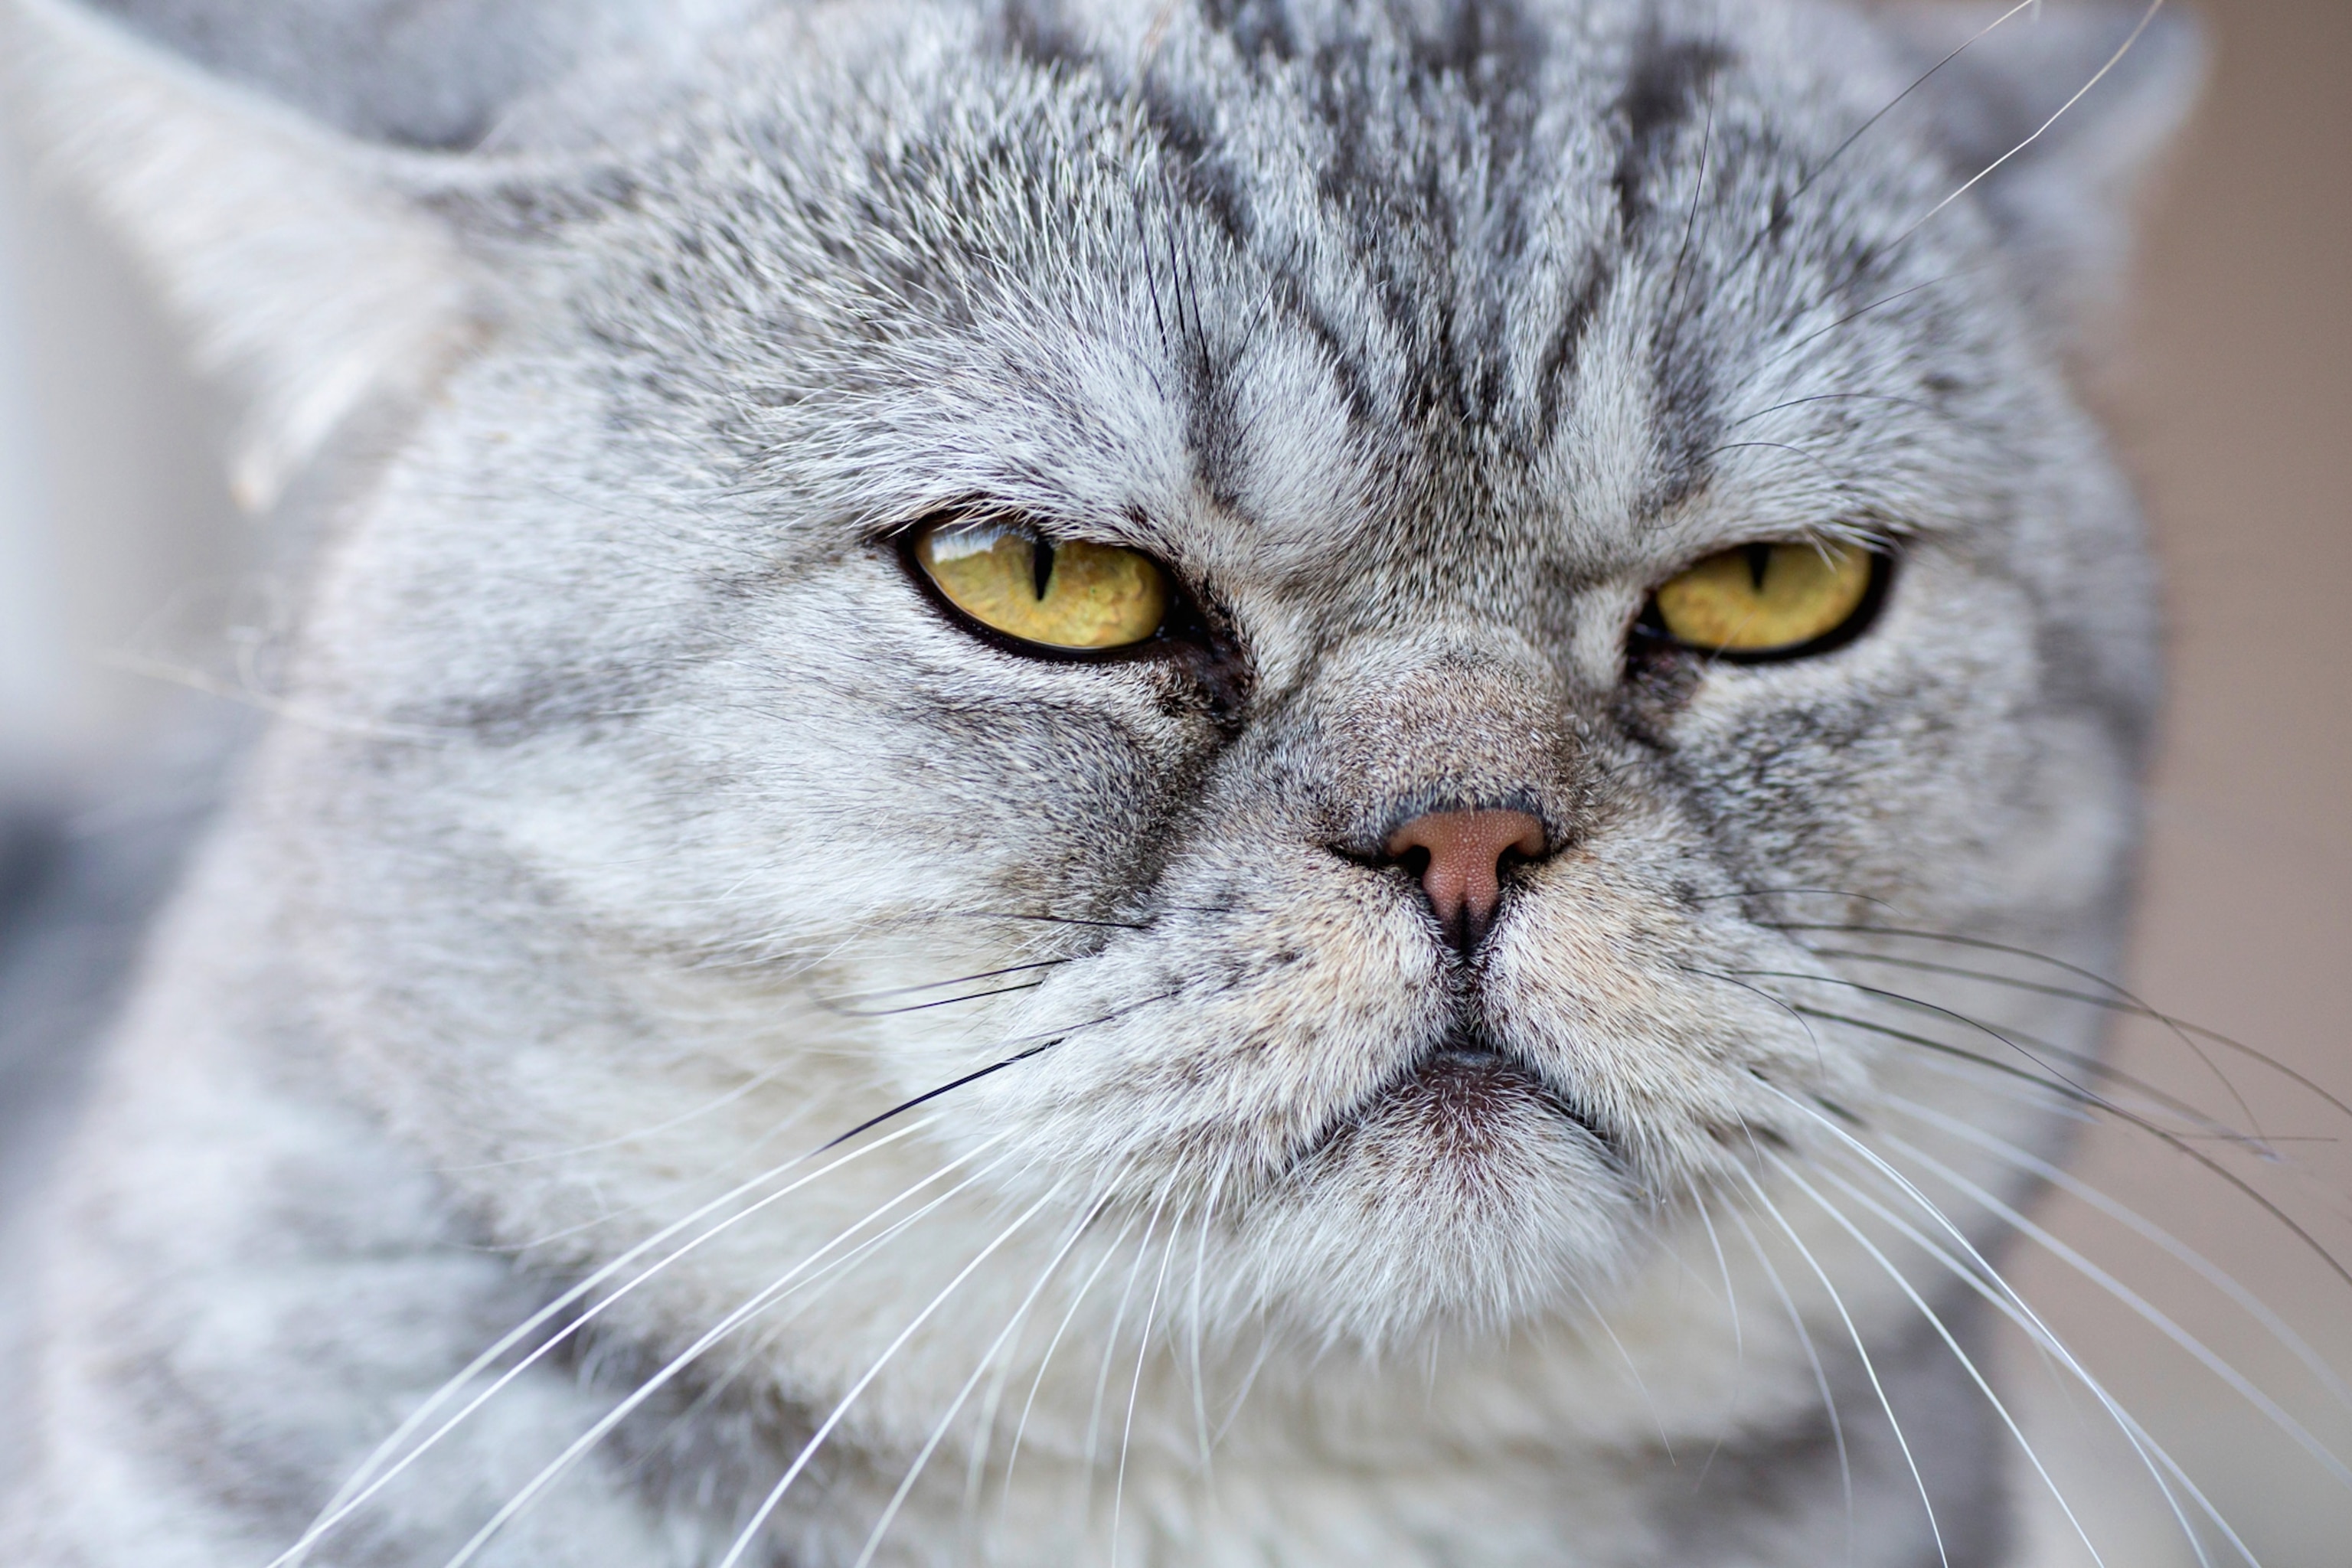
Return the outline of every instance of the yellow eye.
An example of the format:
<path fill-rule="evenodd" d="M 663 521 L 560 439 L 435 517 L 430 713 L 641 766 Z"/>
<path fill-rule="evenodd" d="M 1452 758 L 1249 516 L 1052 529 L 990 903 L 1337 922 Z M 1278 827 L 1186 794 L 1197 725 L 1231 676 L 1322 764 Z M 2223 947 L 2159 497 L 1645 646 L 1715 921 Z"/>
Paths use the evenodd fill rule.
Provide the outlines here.
<path fill-rule="evenodd" d="M 1169 593 L 1163 570 L 1141 553 L 1121 548 L 1077 542 L 1055 543 L 1007 525 L 981 521 L 935 524 L 916 538 L 915 560 L 941 594 L 971 617 L 1007 636 L 1052 648 L 1105 651 L 1140 643 L 1158 632 L 1167 614 Z"/>
<path fill-rule="evenodd" d="M 1874 577 L 1874 556 L 1861 547 L 1833 543 L 1754 543 L 1710 555 L 1657 588 L 1653 601 L 1656 625 L 1676 642 L 1704 651 L 1751 656 L 1795 651 L 1846 627 L 1864 606 Z"/>

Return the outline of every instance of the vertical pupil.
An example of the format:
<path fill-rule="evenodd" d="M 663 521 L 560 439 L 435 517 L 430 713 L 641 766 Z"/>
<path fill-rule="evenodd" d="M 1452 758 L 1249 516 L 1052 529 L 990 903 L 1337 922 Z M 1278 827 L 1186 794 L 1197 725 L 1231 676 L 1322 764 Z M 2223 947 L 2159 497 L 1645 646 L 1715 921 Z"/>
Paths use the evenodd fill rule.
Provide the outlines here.
<path fill-rule="evenodd" d="M 1758 542 L 1744 547 L 1745 557 L 1751 579 L 1752 588 L 1758 595 L 1761 595 L 1775 546 L 1768 543 Z"/>
<path fill-rule="evenodd" d="M 1045 599 L 1053 569 L 1055 552 L 1053 545 L 1041 538 L 1032 542 L 1032 566 L 1035 596 L 1041 602 Z"/>

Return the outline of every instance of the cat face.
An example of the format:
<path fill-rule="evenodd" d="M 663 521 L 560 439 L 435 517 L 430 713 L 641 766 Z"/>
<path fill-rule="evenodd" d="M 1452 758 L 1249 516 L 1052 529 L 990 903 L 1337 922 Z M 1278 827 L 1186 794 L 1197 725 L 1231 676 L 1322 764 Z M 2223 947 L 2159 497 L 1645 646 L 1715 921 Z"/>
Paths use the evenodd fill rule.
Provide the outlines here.
<path fill-rule="evenodd" d="M 2114 938 L 2152 679 L 2150 593 L 2132 504 L 2065 384 L 2074 303 L 2105 279 L 2120 185 L 2178 111 L 2179 68 L 2152 44 L 2055 134 L 2023 142 L 2123 36 L 2053 24 L 2025 45 L 1955 34 L 1799 4 L 1737 9 L 1595 0 L 1564 5 L 830 6 L 617 20 L 616 59 L 474 116 L 496 128 L 468 152 L 320 142 L 105 47 L 65 51 L 47 74 L 109 105 L 115 207 L 175 263 L 178 292 L 257 394 L 246 489 L 266 497 L 360 405 L 292 678 L 255 794 L 289 833 L 293 943 L 367 1092 L 497 1236 L 582 1265 L 688 1207 L 698 1183 L 911 1105 L 872 1184 L 765 1212 L 664 1275 L 674 1329 L 929 1171 L 963 1170 L 965 1205 L 1031 1205 L 1198 1241 L 1192 1313 L 1370 1346 L 1558 1317 L 1627 1281 L 1690 1208 L 1859 1121 L 1932 1054 L 1818 948 L 1821 927 L 1911 924 L 2097 960 Z M 390 95 L 345 118 L 379 138 L 463 142 L 437 98 L 428 137 Z M 2032 1142 L 2051 1112 L 2005 1100 L 1979 1119 Z M 185 158 L 243 170 L 190 195 Z"/>
<path fill-rule="evenodd" d="M 1667 1215 L 1822 1133 L 1911 1067 L 1795 928 L 1899 910 L 1901 920 L 2095 953 L 2111 935 L 2151 684 L 2147 580 L 2130 503 L 2066 390 L 2011 209 L 1945 199 L 1971 171 L 1932 119 L 1897 117 L 1842 146 L 1908 79 L 1902 54 L 1839 14 L 1466 7 L 1446 30 L 1356 7 L 1085 13 L 877 7 L 790 16 L 751 31 L 720 85 L 548 174 L 499 170 L 436 190 L 492 325 L 417 416 L 328 555 L 296 696 L 341 726 L 282 741 L 281 787 L 322 827 L 320 960 L 394 1116 L 459 1164 L 629 1137 L 664 1108 L 737 1096 L 713 1142 L 856 1121 L 999 1062 L 927 1108 L 922 1143 L 985 1166 L 982 1192 L 1195 1225 L 1215 1284 L 1204 1310 L 1367 1344 L 1557 1314 L 1627 1274 Z M 1659 592 L 1732 552 L 1761 597 L 1770 561 L 1859 563 L 1844 608 L 1761 650 L 1675 637 Z M 1108 561 L 1151 585 L 1138 623 L 1073 649 L 961 603 L 939 563 L 973 542 L 1038 569 L 1006 590 L 1037 616 L 1066 562 Z M 692 1158 L 666 1143 L 456 1181 L 526 1231 L 593 1186 L 658 1187 Z"/>

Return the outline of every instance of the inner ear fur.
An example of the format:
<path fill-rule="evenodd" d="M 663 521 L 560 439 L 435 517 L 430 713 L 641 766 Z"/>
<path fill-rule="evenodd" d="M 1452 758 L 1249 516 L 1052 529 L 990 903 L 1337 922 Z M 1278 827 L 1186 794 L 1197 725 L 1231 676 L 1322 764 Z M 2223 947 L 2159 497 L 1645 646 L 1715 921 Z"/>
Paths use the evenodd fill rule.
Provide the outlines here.
<path fill-rule="evenodd" d="M 1917 72 L 1932 71 L 1916 93 L 1951 163 L 1956 186 L 1977 180 L 1968 195 L 1990 216 L 2016 262 L 2019 279 L 2053 329 L 2074 340 L 2098 323 L 2118 292 L 2128 258 L 2137 199 L 2161 154 L 2190 115 L 2204 75 L 2204 30 L 2179 0 L 2043 0 L 2003 19 L 2014 0 L 1959 5 L 1896 5 L 1879 10 L 1878 18 Z"/>
<path fill-rule="evenodd" d="M 38 143 L 131 246 L 190 330 L 199 367 L 228 382 L 246 409 L 230 465 L 233 491 L 247 508 L 262 510 L 345 419 L 377 398 L 421 396 L 479 328 L 488 311 L 488 282 L 429 201 L 435 187 L 458 179 L 467 159 L 367 144 L 198 69 L 121 26 L 67 0 L 15 0 L 5 18 L 11 89 Z"/>

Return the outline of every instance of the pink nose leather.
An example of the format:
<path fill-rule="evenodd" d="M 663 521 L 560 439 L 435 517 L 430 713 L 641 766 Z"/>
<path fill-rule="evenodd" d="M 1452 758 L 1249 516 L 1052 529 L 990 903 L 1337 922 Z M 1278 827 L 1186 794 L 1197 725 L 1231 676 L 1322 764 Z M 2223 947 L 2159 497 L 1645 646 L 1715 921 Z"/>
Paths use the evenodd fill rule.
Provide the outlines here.
<path fill-rule="evenodd" d="M 1401 859 L 1416 849 L 1427 852 L 1429 861 L 1420 879 L 1432 909 L 1451 940 L 1465 948 L 1474 945 L 1490 924 L 1500 899 L 1499 862 L 1506 851 L 1536 858 L 1545 851 L 1548 837 L 1541 822 L 1528 813 L 1504 810 L 1435 812 L 1410 820 L 1391 835 L 1384 848 L 1390 859 Z"/>

